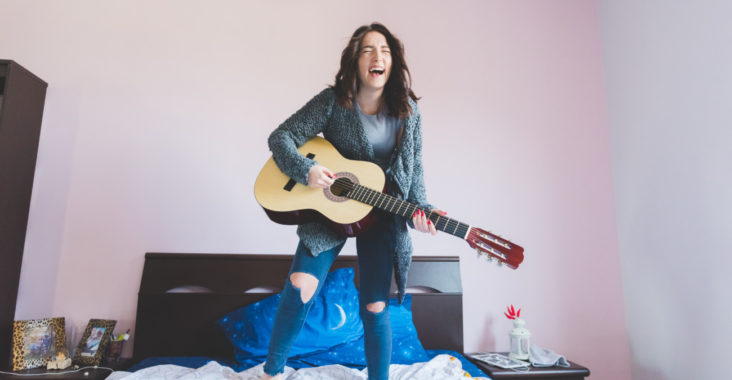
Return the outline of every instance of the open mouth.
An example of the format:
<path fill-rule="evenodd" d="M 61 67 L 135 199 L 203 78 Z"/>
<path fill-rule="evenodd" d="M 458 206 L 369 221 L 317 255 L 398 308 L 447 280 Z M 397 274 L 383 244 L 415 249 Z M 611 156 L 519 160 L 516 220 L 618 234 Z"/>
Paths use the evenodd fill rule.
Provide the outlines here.
<path fill-rule="evenodd" d="M 379 77 L 385 73 L 385 70 L 382 68 L 378 67 L 374 67 L 369 69 L 369 75 L 373 77 Z"/>

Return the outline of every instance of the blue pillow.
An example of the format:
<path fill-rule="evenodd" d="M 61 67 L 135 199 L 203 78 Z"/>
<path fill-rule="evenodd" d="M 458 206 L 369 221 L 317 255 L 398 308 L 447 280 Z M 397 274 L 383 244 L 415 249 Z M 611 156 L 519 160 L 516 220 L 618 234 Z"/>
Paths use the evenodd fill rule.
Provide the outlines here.
<path fill-rule="evenodd" d="M 357 339 L 363 335 L 363 329 L 358 310 L 358 293 L 354 283 L 354 270 L 350 268 L 342 268 L 329 273 L 320 292 L 313 300 L 312 306 L 301 331 L 296 339 L 290 352 L 291 357 L 325 350 L 337 345 Z M 281 296 L 277 294 L 234 311 L 220 318 L 217 323 L 234 347 L 235 357 L 241 362 L 254 357 L 266 357 L 277 307 Z"/>
<path fill-rule="evenodd" d="M 407 294 L 403 304 L 399 305 L 397 299 L 393 298 L 389 300 L 389 313 L 392 330 L 392 351 L 391 364 L 410 364 L 429 361 L 429 357 L 418 338 L 417 332 L 412 320 L 411 301 L 411 295 Z M 364 350 L 364 340 L 363 335 L 360 339 L 338 345 L 324 352 L 315 353 L 297 358 L 317 366 L 332 364 L 339 364 L 347 366 L 360 367 L 366 366 L 366 362 Z"/>
<path fill-rule="evenodd" d="M 413 322 L 411 306 L 412 304 L 411 295 L 407 295 L 402 304 L 400 306 L 397 299 L 390 299 L 389 309 L 393 341 L 392 346 L 392 364 L 412 364 L 418 362 L 426 362 L 430 359 L 419 340 L 416 328 Z"/>

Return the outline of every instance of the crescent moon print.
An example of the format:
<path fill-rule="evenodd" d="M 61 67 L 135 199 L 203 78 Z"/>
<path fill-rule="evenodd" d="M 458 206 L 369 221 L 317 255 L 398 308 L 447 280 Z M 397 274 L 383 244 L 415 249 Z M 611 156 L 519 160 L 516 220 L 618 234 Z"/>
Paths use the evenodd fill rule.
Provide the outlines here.
<path fill-rule="evenodd" d="M 335 330 L 344 326 L 346 321 L 346 314 L 344 310 L 339 304 L 335 304 L 335 305 L 338 309 L 340 313 L 340 317 L 341 319 L 337 325 L 335 327 L 331 328 L 331 330 Z"/>

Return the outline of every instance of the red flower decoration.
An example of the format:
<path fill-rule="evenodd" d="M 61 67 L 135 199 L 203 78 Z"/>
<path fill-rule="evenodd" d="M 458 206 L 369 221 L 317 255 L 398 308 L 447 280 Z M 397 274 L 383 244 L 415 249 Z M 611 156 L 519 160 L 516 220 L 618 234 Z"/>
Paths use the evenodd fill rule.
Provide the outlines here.
<path fill-rule="evenodd" d="M 520 317 L 520 313 L 521 309 L 518 309 L 518 312 L 516 312 L 513 305 L 509 305 L 511 306 L 507 307 L 507 312 L 504 312 L 504 315 L 509 319 L 513 320 Z"/>

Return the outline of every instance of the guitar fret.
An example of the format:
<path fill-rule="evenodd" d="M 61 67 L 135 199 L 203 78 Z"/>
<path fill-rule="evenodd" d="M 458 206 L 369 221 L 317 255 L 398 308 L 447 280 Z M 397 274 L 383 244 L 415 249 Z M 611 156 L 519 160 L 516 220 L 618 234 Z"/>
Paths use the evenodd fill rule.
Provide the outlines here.
<path fill-rule="evenodd" d="M 449 233 L 449 229 L 451 220 L 452 219 L 446 218 L 446 220 L 443 226 L 443 231 Z"/>
<path fill-rule="evenodd" d="M 353 191 L 353 196 L 352 198 L 356 200 L 361 201 L 361 195 L 362 187 L 357 185 L 356 185 L 352 191 Z"/>
<path fill-rule="evenodd" d="M 381 199 L 381 194 L 383 193 L 375 192 L 374 190 L 373 195 L 373 200 L 375 207 L 380 208 L 378 205 Z"/>
<path fill-rule="evenodd" d="M 379 195 L 379 196 L 381 203 L 379 207 L 383 209 L 387 201 L 388 203 L 388 196 L 387 196 L 383 193 Z"/>
<path fill-rule="evenodd" d="M 376 207 L 379 200 L 380 196 L 381 193 L 379 193 L 373 190 L 371 190 L 371 204 L 375 206 Z"/>
<path fill-rule="evenodd" d="M 443 230 L 443 229 L 440 225 L 441 221 L 442 223 L 444 218 L 441 215 L 437 214 L 437 220 L 435 222 L 435 227 L 441 230 Z"/>
<path fill-rule="evenodd" d="M 371 191 L 371 204 L 377 207 L 380 195 L 376 192 L 375 191 Z"/>
<path fill-rule="evenodd" d="M 367 189 L 367 203 L 371 205 L 375 205 L 374 204 L 372 200 L 374 196 L 374 191 L 370 189 Z"/>
<path fill-rule="evenodd" d="M 368 204 L 372 205 L 371 200 L 372 192 L 370 189 L 366 188 L 365 190 L 364 188 L 364 202 Z"/>

